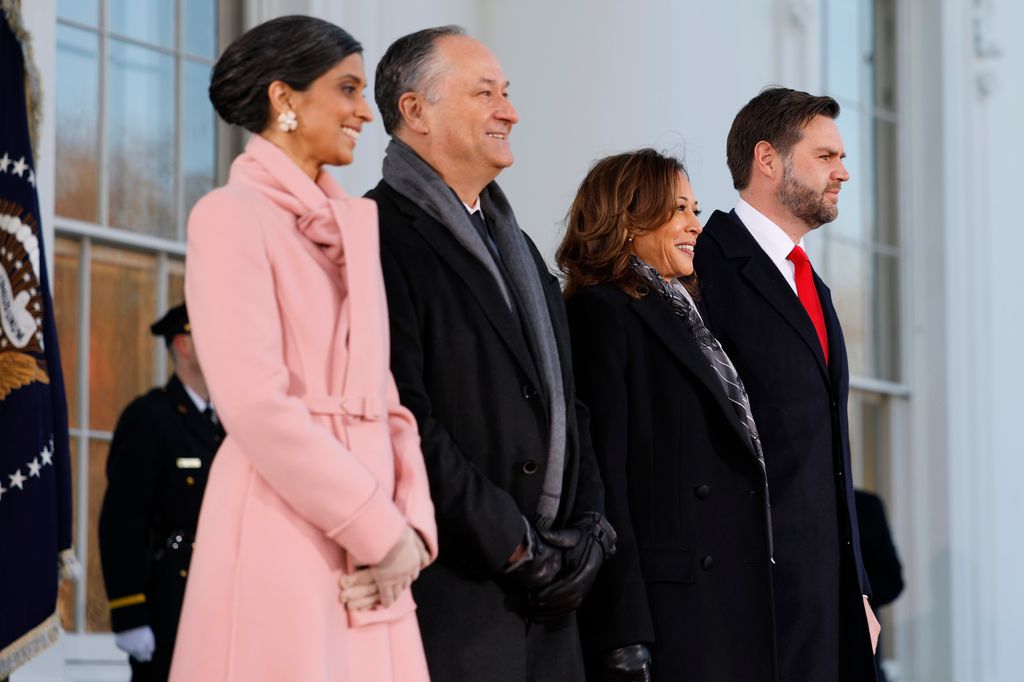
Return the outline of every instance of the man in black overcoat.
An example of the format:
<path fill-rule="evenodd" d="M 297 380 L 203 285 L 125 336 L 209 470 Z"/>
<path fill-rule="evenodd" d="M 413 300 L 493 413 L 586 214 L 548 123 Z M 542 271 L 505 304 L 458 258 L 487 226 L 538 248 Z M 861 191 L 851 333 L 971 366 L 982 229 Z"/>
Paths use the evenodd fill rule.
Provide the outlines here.
<path fill-rule="evenodd" d="M 455 26 L 424 30 L 397 40 L 376 68 L 376 100 L 391 138 L 381 182 L 366 195 L 378 202 L 380 216 L 382 261 L 390 313 L 392 368 L 403 402 L 417 417 L 438 522 L 440 555 L 413 586 L 431 677 L 435 682 L 557 680 L 582 680 L 583 671 L 574 612 L 614 544 L 614 533 L 602 516 L 603 494 L 589 441 L 585 408 L 577 409 L 566 319 L 559 286 L 528 237 L 519 229 L 512 210 L 494 178 L 513 161 L 508 136 L 519 117 L 508 99 L 508 83 L 494 54 Z"/>
<path fill-rule="evenodd" d="M 735 211 L 713 213 L 697 246 L 695 263 L 709 324 L 745 382 L 762 442 L 771 493 L 775 556 L 773 577 L 780 672 L 782 682 L 822 682 L 875 680 L 873 653 L 879 627 L 867 600 L 870 590 L 861 556 L 851 477 L 847 407 L 849 383 L 847 357 L 842 330 L 827 287 L 814 272 L 803 248 L 804 235 L 837 217 L 840 188 L 849 177 L 843 163 L 844 147 L 835 119 L 840 111 L 835 99 L 774 87 L 756 96 L 737 114 L 727 138 L 727 161 L 740 198 Z"/>
<path fill-rule="evenodd" d="M 212 410 L 212 404 L 192 344 L 185 305 L 178 305 L 150 327 L 153 334 L 165 338 L 175 371 L 168 383 L 136 399 L 123 411 L 115 430 L 107 464 L 108 483 L 99 520 L 100 555 L 116 645 L 129 654 L 133 682 L 167 681 L 200 506 L 210 466 L 225 433 Z"/>

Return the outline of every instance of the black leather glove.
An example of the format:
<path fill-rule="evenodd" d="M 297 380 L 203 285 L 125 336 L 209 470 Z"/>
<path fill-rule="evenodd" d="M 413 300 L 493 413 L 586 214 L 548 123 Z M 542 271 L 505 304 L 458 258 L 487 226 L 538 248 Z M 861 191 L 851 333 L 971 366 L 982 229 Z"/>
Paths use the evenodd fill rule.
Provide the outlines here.
<path fill-rule="evenodd" d="M 635 644 L 615 649 L 608 652 L 602 657 L 599 682 L 651 682 L 651 654 L 648 648 L 642 644 Z"/>
<path fill-rule="evenodd" d="M 507 574 L 531 593 L 543 588 L 552 583 L 563 569 L 563 554 L 562 550 L 552 546 L 542 540 L 531 526 L 528 530 L 528 544 L 532 546 L 533 558 L 521 566 Z"/>
<path fill-rule="evenodd" d="M 569 528 L 554 530 L 542 530 L 537 533 L 542 540 L 563 551 L 563 571 L 554 582 L 537 593 L 532 600 L 532 614 L 539 619 L 556 618 L 571 612 L 578 608 L 595 580 L 598 572 L 606 558 L 615 553 L 616 532 L 603 516 L 595 512 L 588 512 L 575 524 Z"/>

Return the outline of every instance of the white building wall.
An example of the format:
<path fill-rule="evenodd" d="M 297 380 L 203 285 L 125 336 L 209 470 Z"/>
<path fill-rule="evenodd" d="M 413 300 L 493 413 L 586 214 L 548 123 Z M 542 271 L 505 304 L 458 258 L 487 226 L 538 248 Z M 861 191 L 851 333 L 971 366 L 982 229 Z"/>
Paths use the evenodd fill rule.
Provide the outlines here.
<path fill-rule="evenodd" d="M 900 6 L 901 217 L 907 248 L 903 294 L 908 381 L 912 394 L 892 461 L 894 492 L 890 507 L 896 540 L 904 560 L 907 591 L 893 607 L 894 650 L 905 682 L 1015 682 L 1020 679 L 1019 650 L 1024 638 L 1024 541 L 1024 515 L 1019 508 L 1018 482 L 1024 479 L 1017 386 L 1024 385 L 1024 366 L 1011 360 L 1024 331 L 1023 228 L 1019 225 L 1021 112 L 1024 108 L 1024 46 L 1015 38 L 1024 25 L 1024 4 L 1016 0 L 896 0 Z M 465 0 L 247 0 L 246 26 L 286 13 L 313 13 L 346 27 L 364 44 L 369 75 L 386 46 L 401 34 L 431 25 L 458 23 L 490 45 L 503 62 L 522 121 L 511 136 L 518 162 L 500 178 L 523 224 L 548 259 L 553 255 L 566 209 L 588 165 L 601 155 L 646 145 L 684 154 L 702 205 L 707 209 L 732 207 L 734 197 L 724 160 L 725 135 L 735 111 L 763 86 L 776 83 L 818 91 L 822 87 L 820 0 L 614 1 Z M 37 163 L 48 246 L 52 247 L 56 0 L 23 2 L 43 79 L 46 113 L 42 150 Z M 117 671 L 75 662 L 115 657 L 110 637 L 68 637 L 53 655 L 16 674 L 12 680 L 118 679 Z M 360 194 L 378 181 L 385 139 L 379 120 L 362 135 L 355 165 L 337 172 L 348 191 Z"/>

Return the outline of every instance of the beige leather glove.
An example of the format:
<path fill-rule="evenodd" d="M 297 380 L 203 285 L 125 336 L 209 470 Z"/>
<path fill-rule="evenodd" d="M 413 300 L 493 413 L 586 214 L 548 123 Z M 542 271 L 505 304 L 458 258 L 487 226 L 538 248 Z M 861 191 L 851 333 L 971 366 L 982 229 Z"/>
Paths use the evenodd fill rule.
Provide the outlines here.
<path fill-rule="evenodd" d="M 342 575 L 339 581 L 340 594 L 339 599 L 346 608 L 351 611 L 370 609 L 380 603 L 380 595 L 378 587 L 371 572 L 368 568 L 358 570 L 350 575 Z"/>
<path fill-rule="evenodd" d="M 418 576 L 423 563 L 423 544 L 414 530 L 407 526 L 399 540 L 379 564 L 369 567 L 380 593 L 380 601 L 383 607 L 390 607 Z"/>
<path fill-rule="evenodd" d="M 414 532 L 417 547 L 420 554 L 420 570 L 428 566 L 431 560 L 429 551 L 418 532 Z"/>

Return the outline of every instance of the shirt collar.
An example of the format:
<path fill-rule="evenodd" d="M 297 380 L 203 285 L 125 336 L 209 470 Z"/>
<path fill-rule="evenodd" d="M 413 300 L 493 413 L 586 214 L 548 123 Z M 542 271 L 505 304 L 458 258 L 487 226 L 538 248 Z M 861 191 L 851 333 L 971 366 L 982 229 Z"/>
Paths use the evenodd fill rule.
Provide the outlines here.
<path fill-rule="evenodd" d="M 789 236 L 776 224 L 740 197 L 735 208 L 735 212 L 757 243 L 772 261 L 778 262 L 785 261 L 793 249 L 794 244 Z M 802 237 L 797 246 L 804 247 L 804 241 Z"/>
<path fill-rule="evenodd" d="M 474 205 L 472 206 L 463 202 L 462 202 L 464 206 L 470 215 L 479 212 L 483 215 L 482 213 L 481 202 L 478 196 Z"/>
<path fill-rule="evenodd" d="M 212 406 L 212 402 L 205 400 L 200 396 L 190 387 L 185 382 L 181 382 L 187 394 L 201 414 L 205 411 L 208 406 Z"/>

